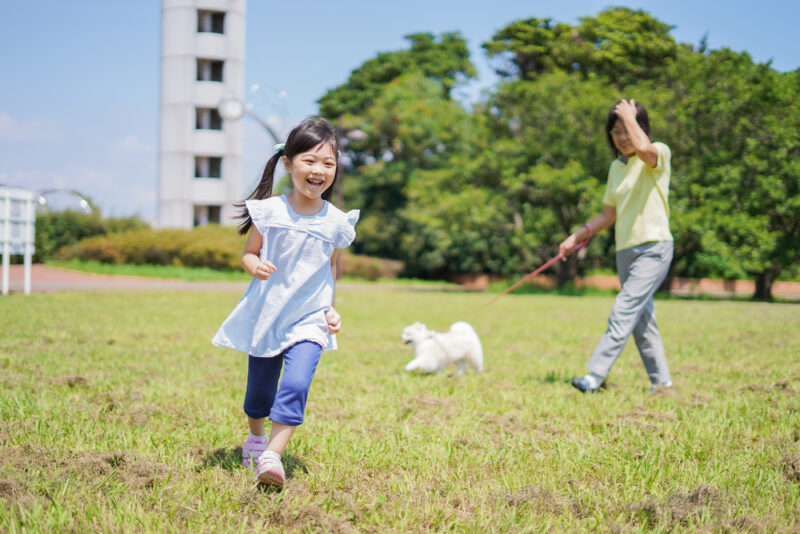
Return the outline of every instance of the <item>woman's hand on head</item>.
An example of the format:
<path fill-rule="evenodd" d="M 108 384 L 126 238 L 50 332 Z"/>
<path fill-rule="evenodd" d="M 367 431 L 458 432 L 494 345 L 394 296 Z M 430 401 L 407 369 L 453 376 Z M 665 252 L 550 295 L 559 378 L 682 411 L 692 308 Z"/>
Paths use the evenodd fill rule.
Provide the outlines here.
<path fill-rule="evenodd" d="M 332 334 L 338 333 L 341 329 L 341 317 L 332 305 L 325 313 L 326 320 L 328 324 L 328 332 Z"/>
<path fill-rule="evenodd" d="M 624 122 L 627 119 L 636 123 L 637 111 L 635 102 L 632 98 L 631 100 L 622 100 L 615 106 L 614 110 L 618 118 Z"/>
<path fill-rule="evenodd" d="M 252 273 L 254 278 L 261 280 L 267 280 L 270 276 L 277 268 L 272 263 L 267 261 L 263 262 L 259 261 L 255 269 L 254 273 Z"/>

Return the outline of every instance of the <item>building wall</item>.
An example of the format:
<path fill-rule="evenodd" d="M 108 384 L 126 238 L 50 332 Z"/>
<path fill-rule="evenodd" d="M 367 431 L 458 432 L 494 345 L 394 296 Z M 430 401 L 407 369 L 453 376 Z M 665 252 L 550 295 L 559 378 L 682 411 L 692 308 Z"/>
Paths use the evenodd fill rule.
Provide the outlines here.
<path fill-rule="evenodd" d="M 242 120 L 222 121 L 222 130 L 196 129 L 196 108 L 215 109 L 222 98 L 231 95 L 243 98 L 244 89 L 245 30 L 246 0 L 162 0 L 161 118 L 160 123 L 158 226 L 164 228 L 190 228 L 194 226 L 197 213 L 205 210 L 204 206 L 220 206 L 220 222 L 231 225 L 235 210 L 232 203 L 240 200 L 242 156 Z M 195 178 L 195 160 L 197 156 L 222 157 L 221 178 Z M 223 60 L 223 81 L 197 81 L 197 59 Z M 198 11 L 224 12 L 224 33 L 198 32 Z"/>

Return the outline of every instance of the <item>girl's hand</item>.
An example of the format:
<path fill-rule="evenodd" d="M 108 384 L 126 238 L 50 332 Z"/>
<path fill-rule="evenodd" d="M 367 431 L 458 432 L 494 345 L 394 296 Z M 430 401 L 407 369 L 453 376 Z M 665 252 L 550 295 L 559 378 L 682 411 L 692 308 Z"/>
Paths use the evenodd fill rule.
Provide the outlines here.
<path fill-rule="evenodd" d="M 635 102 L 632 98 L 631 100 L 622 100 L 615 106 L 614 111 L 618 118 L 624 122 L 626 119 L 635 123 L 636 121 L 637 111 Z"/>
<path fill-rule="evenodd" d="M 341 330 L 341 318 L 332 305 L 327 311 L 326 309 L 325 315 L 328 325 L 328 333 L 335 334 Z"/>
<path fill-rule="evenodd" d="M 572 253 L 575 247 L 578 244 L 577 239 L 575 234 L 573 233 L 559 245 L 559 254 L 563 260 Z"/>
<path fill-rule="evenodd" d="M 275 271 L 276 267 L 272 263 L 267 261 L 263 262 L 259 261 L 256 266 L 255 270 L 252 274 L 254 278 L 261 280 L 266 280 L 270 277 L 271 273 Z"/>

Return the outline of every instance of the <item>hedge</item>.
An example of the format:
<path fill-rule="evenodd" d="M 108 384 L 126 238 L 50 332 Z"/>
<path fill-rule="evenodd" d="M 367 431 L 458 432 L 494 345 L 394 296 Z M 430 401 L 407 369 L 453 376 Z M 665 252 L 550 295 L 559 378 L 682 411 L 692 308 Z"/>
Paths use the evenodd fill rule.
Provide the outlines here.
<path fill-rule="evenodd" d="M 240 260 L 246 237 L 238 235 L 235 228 L 215 225 L 209 225 L 188 230 L 169 229 L 165 230 L 141 229 L 132 231 L 95 236 L 61 248 L 57 254 L 58 259 L 68 260 L 75 259 L 115 264 L 147 264 L 201 267 L 207 267 L 220 270 L 241 270 Z M 382 278 L 397 278 L 403 270 L 402 262 L 352 254 L 345 249 L 342 259 L 342 274 L 360 279 L 375 280 Z"/>

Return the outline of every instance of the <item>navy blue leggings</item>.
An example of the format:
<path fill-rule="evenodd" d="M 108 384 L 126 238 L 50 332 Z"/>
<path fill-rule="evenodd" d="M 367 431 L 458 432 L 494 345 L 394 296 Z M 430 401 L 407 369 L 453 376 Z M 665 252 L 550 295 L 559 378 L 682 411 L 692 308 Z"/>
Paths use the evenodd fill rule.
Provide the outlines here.
<path fill-rule="evenodd" d="M 251 418 L 258 419 L 269 417 L 272 421 L 291 426 L 297 426 L 303 423 L 304 412 L 310 385 L 323 350 L 319 344 L 308 341 L 301 341 L 285 350 L 281 355 L 266 358 L 249 356 L 247 387 L 244 404 L 244 411 Z M 283 376 L 279 382 L 282 366 Z"/>

